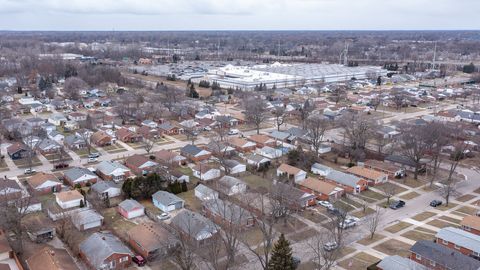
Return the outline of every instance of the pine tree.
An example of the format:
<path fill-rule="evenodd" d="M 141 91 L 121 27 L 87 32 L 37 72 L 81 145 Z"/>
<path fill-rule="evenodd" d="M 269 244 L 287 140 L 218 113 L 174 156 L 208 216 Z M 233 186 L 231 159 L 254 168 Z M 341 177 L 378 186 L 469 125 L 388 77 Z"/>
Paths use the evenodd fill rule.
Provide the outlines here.
<path fill-rule="evenodd" d="M 281 234 L 278 240 L 275 244 L 272 250 L 271 257 L 268 266 L 268 270 L 294 270 L 295 268 L 293 259 L 292 254 L 292 250 L 289 241 L 285 239 L 285 235 Z"/>

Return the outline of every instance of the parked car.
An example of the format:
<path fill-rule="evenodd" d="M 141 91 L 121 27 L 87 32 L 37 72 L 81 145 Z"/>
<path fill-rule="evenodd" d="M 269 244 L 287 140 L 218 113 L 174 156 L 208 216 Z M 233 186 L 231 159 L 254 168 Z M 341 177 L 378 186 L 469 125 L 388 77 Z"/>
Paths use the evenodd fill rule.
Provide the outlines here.
<path fill-rule="evenodd" d="M 163 213 L 159 215 L 156 217 L 160 220 L 166 220 L 170 218 L 169 214 L 167 213 Z"/>
<path fill-rule="evenodd" d="M 36 173 L 36 170 L 34 169 L 27 168 L 29 169 L 25 169 L 24 174 L 26 174 L 27 175 Z"/>
<path fill-rule="evenodd" d="M 239 130 L 237 129 L 230 129 L 228 133 L 228 135 L 235 135 L 239 134 Z"/>
<path fill-rule="evenodd" d="M 435 207 L 442 205 L 442 201 L 438 200 L 434 200 L 430 202 L 430 206 Z"/>
<path fill-rule="evenodd" d="M 61 169 L 69 167 L 69 164 L 65 163 L 61 163 L 57 164 L 53 167 L 56 169 Z"/>
<path fill-rule="evenodd" d="M 96 158 L 100 157 L 100 153 L 96 152 L 95 153 L 91 153 L 87 156 L 90 158 Z"/>
<path fill-rule="evenodd" d="M 338 244 L 334 241 L 332 242 L 325 243 L 323 247 L 325 251 L 332 251 L 338 248 Z"/>
<path fill-rule="evenodd" d="M 326 201 L 318 201 L 317 204 L 327 208 L 333 208 L 333 206 L 330 202 Z"/>
<path fill-rule="evenodd" d="M 132 261 L 136 263 L 139 266 L 144 266 L 146 264 L 146 260 L 141 256 L 139 255 L 134 256 L 132 257 Z"/>
<path fill-rule="evenodd" d="M 90 158 L 92 157 L 88 158 L 88 163 L 93 163 L 97 162 L 98 159 L 96 158 Z"/>
<path fill-rule="evenodd" d="M 350 218 L 346 218 L 344 221 L 339 223 L 338 226 L 343 229 L 346 229 L 356 226 L 358 219 Z"/>
<path fill-rule="evenodd" d="M 392 202 L 389 207 L 394 210 L 398 209 L 404 206 L 405 206 L 405 202 L 402 200 L 397 200 L 399 201 Z"/>
<path fill-rule="evenodd" d="M 344 211 L 340 209 L 334 208 L 336 207 L 330 207 L 332 208 L 327 208 L 327 211 L 330 213 L 334 215 L 340 216 L 344 215 Z"/>

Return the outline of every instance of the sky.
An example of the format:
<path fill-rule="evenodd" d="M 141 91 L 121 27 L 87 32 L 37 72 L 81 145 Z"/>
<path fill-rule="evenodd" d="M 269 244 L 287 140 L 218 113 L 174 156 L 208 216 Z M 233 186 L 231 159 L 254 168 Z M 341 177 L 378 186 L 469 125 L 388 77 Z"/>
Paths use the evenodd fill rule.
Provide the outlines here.
<path fill-rule="evenodd" d="M 45 0 L 0 0 L 0 30 L 103 30 L 107 31 L 136 30 L 480 30 L 480 0 L 221 0 Z"/>

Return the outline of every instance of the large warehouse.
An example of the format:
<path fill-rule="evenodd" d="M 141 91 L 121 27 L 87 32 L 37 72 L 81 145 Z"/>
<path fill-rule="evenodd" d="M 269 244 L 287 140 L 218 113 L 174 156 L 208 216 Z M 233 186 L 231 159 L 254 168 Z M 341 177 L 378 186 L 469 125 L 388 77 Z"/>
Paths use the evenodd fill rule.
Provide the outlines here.
<path fill-rule="evenodd" d="M 239 66 L 228 65 L 215 69 L 209 70 L 205 78 L 211 82 L 215 81 L 219 83 L 221 87 L 226 88 L 232 87 L 247 90 L 251 90 L 260 84 L 264 84 L 269 88 L 274 86 L 279 87 L 294 87 L 325 82 L 325 83 L 347 81 L 353 78 L 358 79 L 374 78 L 378 76 L 385 76 L 387 71 L 378 67 L 369 66 L 349 67 L 337 64 L 283 64 L 276 62 L 276 63 L 267 65 Z"/>

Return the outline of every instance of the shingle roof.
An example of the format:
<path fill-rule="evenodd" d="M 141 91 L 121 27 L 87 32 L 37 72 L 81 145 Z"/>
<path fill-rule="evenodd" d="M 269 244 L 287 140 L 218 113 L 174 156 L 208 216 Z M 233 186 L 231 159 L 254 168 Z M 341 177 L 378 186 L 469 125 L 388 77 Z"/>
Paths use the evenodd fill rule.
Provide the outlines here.
<path fill-rule="evenodd" d="M 117 237 L 112 234 L 108 232 L 98 232 L 93 234 L 81 243 L 79 247 L 81 251 L 88 259 L 91 264 L 97 267 L 103 265 L 105 260 L 113 254 L 119 254 L 132 255 L 132 253 Z"/>
<path fill-rule="evenodd" d="M 194 156 L 201 152 L 202 150 L 202 149 L 194 145 L 189 144 L 185 146 L 181 149 L 181 150 L 182 153 L 186 153 L 190 155 Z"/>
<path fill-rule="evenodd" d="M 85 210 L 73 213 L 71 217 L 72 222 L 77 225 L 81 225 L 93 222 L 99 221 L 104 219 L 103 216 L 93 209 L 89 209 Z"/>
<path fill-rule="evenodd" d="M 357 166 L 353 166 L 346 171 L 348 172 L 357 175 L 366 179 L 369 179 L 376 180 L 386 176 L 385 175 L 385 174 L 374 170 L 363 167 Z"/>
<path fill-rule="evenodd" d="M 194 188 L 194 190 L 199 192 L 203 194 L 218 194 L 218 192 L 202 184 L 199 184 L 198 186 Z"/>
<path fill-rule="evenodd" d="M 162 190 L 158 191 L 152 195 L 152 199 L 153 199 L 158 202 L 165 206 L 177 203 L 178 202 L 184 202 L 184 200 L 172 193 L 165 191 L 160 191 Z"/>
<path fill-rule="evenodd" d="M 127 234 L 129 238 L 140 244 L 142 248 L 143 248 L 150 252 L 160 249 L 169 245 L 173 245 L 177 241 L 169 231 L 160 224 L 152 222 L 142 223 L 137 225 L 128 231 Z"/>
<path fill-rule="evenodd" d="M 246 210 L 237 205 L 230 202 L 219 199 L 215 199 L 204 202 L 204 207 L 216 215 L 225 220 L 234 224 L 241 224 L 245 222 L 250 216 Z"/>
<path fill-rule="evenodd" d="M 389 270 L 427 270 L 427 267 L 424 266 L 412 260 L 396 255 L 392 255 L 394 256 L 387 256 L 376 266 L 382 269 Z"/>
<path fill-rule="evenodd" d="M 215 224 L 211 221 L 200 214 L 191 211 L 187 209 L 182 209 L 176 216 L 172 218 L 171 224 L 183 231 L 185 233 L 198 240 L 206 239 L 217 232 Z"/>
<path fill-rule="evenodd" d="M 106 192 L 108 189 L 113 188 L 120 188 L 118 185 L 111 181 L 99 181 L 93 185 L 92 185 L 91 189 L 100 194 Z"/>
<path fill-rule="evenodd" d="M 96 169 L 106 175 L 108 175 L 112 174 L 115 170 L 119 169 L 125 171 L 129 171 L 129 169 L 120 163 L 115 161 L 102 161 L 97 165 Z"/>
<path fill-rule="evenodd" d="M 225 187 L 230 188 L 236 185 L 242 184 L 246 184 L 244 182 L 237 178 L 230 176 L 224 176 L 217 181 L 220 185 L 221 185 Z"/>
<path fill-rule="evenodd" d="M 358 181 L 362 179 L 354 175 L 345 173 L 339 171 L 333 170 L 331 170 L 325 177 L 328 179 L 344 185 L 350 186 L 355 188 L 357 185 Z"/>
<path fill-rule="evenodd" d="M 282 163 L 277 169 L 278 171 L 285 172 L 291 175 L 295 175 L 299 173 L 304 172 L 304 171 L 296 167 L 286 164 L 287 163 Z"/>
<path fill-rule="evenodd" d="M 72 180 L 75 180 L 84 176 L 85 175 L 96 177 L 96 175 L 88 169 L 81 167 L 74 167 L 76 168 L 72 168 L 64 172 L 65 177 L 66 177 Z"/>
<path fill-rule="evenodd" d="M 452 227 L 446 227 L 437 232 L 436 237 L 447 241 L 455 244 L 458 246 L 466 248 L 475 252 L 480 253 L 480 236 L 476 235 L 460 229 Z"/>
<path fill-rule="evenodd" d="M 338 187 L 334 185 L 324 181 L 310 177 L 299 183 L 300 186 L 303 186 L 311 190 L 324 194 L 328 195 L 334 191 L 334 190 Z"/>
<path fill-rule="evenodd" d="M 390 161 L 396 163 L 398 163 L 404 165 L 415 167 L 416 165 L 414 161 L 409 158 L 405 156 L 394 155 L 390 155 L 386 157 L 385 158 L 386 161 Z"/>
<path fill-rule="evenodd" d="M 460 224 L 460 225 L 465 226 L 478 230 L 480 230 L 480 216 L 470 215 L 472 216 L 468 216 L 464 217 Z"/>
<path fill-rule="evenodd" d="M 122 201 L 118 206 L 122 208 L 123 209 L 128 212 L 138 208 L 144 208 L 144 206 L 135 200 L 131 199 L 127 199 L 123 201 Z"/>
<path fill-rule="evenodd" d="M 448 267 L 450 269 L 455 269 L 476 270 L 480 269 L 480 262 L 455 250 L 449 248 L 431 241 L 424 240 L 420 240 L 415 243 L 410 249 L 412 252 L 430 260 L 434 261 L 438 264 Z"/>

